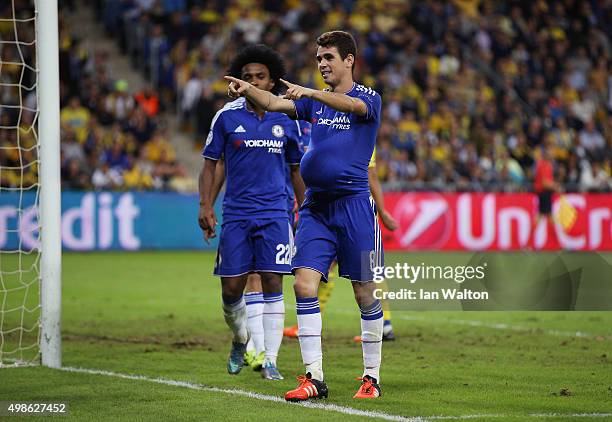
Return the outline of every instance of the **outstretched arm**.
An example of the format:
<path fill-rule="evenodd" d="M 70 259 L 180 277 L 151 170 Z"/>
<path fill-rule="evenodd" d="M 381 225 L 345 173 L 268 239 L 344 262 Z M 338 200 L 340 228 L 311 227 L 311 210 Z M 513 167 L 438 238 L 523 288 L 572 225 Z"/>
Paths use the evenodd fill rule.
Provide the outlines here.
<path fill-rule="evenodd" d="M 299 99 L 303 97 L 310 98 L 326 105 L 338 111 L 346 113 L 353 113 L 362 116 L 366 115 L 368 110 L 365 103 L 360 99 L 351 97 L 345 94 L 333 92 L 316 90 L 291 83 L 281 79 L 279 80 L 287 86 L 287 91 L 284 97 L 292 100 Z"/>
<path fill-rule="evenodd" d="M 259 89 L 247 82 L 240 79 L 229 76 L 225 76 L 224 78 L 229 81 L 228 94 L 231 98 L 236 98 L 243 96 L 259 107 L 263 108 L 265 110 L 285 113 L 291 117 L 295 117 L 295 107 L 293 101 L 279 97 L 267 91 Z"/>
<path fill-rule="evenodd" d="M 257 88 L 245 81 L 229 76 L 223 77 L 230 82 L 228 89 L 228 95 L 233 98 L 244 96 L 258 106 L 268 111 L 276 111 L 285 113 L 291 117 L 295 118 L 295 106 L 292 100 L 296 100 L 302 98 L 311 98 L 341 112 L 352 113 L 362 116 L 366 115 L 368 111 L 366 104 L 360 99 L 351 97 L 345 94 L 326 91 L 322 91 L 304 87 L 286 81 L 282 79 L 279 80 L 287 86 L 287 93 L 282 97 L 278 97 L 269 92 Z"/>

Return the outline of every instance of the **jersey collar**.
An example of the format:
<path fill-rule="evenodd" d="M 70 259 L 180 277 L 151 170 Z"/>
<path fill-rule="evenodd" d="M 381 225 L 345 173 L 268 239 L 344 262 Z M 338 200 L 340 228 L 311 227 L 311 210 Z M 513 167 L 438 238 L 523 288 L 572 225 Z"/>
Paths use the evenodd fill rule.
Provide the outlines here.
<path fill-rule="evenodd" d="M 251 111 L 248 107 L 248 103 L 246 99 L 246 97 L 243 103 L 243 109 L 247 112 L 253 115 L 259 120 L 260 120 L 259 115 L 252 110 Z M 261 117 L 261 121 L 265 120 L 269 112 L 268 111 L 264 111 L 264 114 L 262 118 Z"/>

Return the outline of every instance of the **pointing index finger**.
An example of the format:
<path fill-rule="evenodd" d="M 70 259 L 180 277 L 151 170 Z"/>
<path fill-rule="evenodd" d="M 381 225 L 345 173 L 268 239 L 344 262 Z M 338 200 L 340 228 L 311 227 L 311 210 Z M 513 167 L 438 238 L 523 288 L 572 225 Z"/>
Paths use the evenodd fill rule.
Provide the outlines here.
<path fill-rule="evenodd" d="M 290 86 L 294 85 L 289 82 L 281 78 L 279 78 L 280 81 L 288 87 L 292 87 Z"/>
<path fill-rule="evenodd" d="M 226 75 L 225 77 L 224 75 L 224 79 L 225 79 L 232 82 L 239 83 L 240 81 L 240 80 L 231 76 Z"/>

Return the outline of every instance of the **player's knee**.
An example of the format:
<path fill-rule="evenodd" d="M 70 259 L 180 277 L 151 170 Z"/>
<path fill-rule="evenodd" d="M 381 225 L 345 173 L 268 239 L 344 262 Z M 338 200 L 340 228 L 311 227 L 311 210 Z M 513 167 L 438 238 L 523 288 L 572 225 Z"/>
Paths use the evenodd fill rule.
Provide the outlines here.
<path fill-rule="evenodd" d="M 242 278 L 223 278 L 221 283 L 222 287 L 222 297 L 238 297 L 242 295 L 245 287 L 246 281 L 246 276 Z"/>
<path fill-rule="evenodd" d="M 316 285 L 309 280 L 305 278 L 300 278 L 296 276 L 294 284 L 294 290 L 297 297 L 313 297 L 317 296 L 317 290 Z"/>
<path fill-rule="evenodd" d="M 316 297 L 318 292 L 318 287 L 320 280 L 321 276 L 318 272 L 308 269 L 300 268 L 296 270 L 295 277 L 294 290 L 297 297 Z"/>
<path fill-rule="evenodd" d="M 222 296 L 231 298 L 238 297 L 243 293 L 242 291 L 234 286 L 228 285 L 223 285 L 222 288 Z"/>
<path fill-rule="evenodd" d="M 317 294 L 313 294 L 311 290 L 303 281 L 299 280 L 296 277 L 296 279 L 293 286 L 296 297 L 313 297 Z"/>
<path fill-rule="evenodd" d="M 248 292 L 262 292 L 262 280 L 259 274 L 255 273 L 253 273 L 248 275 L 245 291 Z"/>

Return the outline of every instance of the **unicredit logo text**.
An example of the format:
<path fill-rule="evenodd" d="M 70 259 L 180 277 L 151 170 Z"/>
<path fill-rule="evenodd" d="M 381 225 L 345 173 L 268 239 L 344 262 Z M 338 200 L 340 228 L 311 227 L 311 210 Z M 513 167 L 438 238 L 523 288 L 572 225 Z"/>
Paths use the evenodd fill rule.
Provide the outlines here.
<path fill-rule="evenodd" d="M 468 193 L 464 194 L 409 193 L 386 195 L 385 200 L 400 226 L 384 243 L 388 249 L 461 250 L 514 250 L 529 247 L 536 249 L 599 250 L 612 247 L 612 210 L 605 203 L 605 198 L 595 195 L 568 194 L 563 197 L 576 211 L 577 217 L 574 227 L 566 231 L 560 224 L 552 224 L 543 219 L 534 227 L 537 207 L 537 198 L 530 194 L 490 194 Z M 558 197 L 553 203 L 553 216 L 559 211 L 560 202 Z"/>

